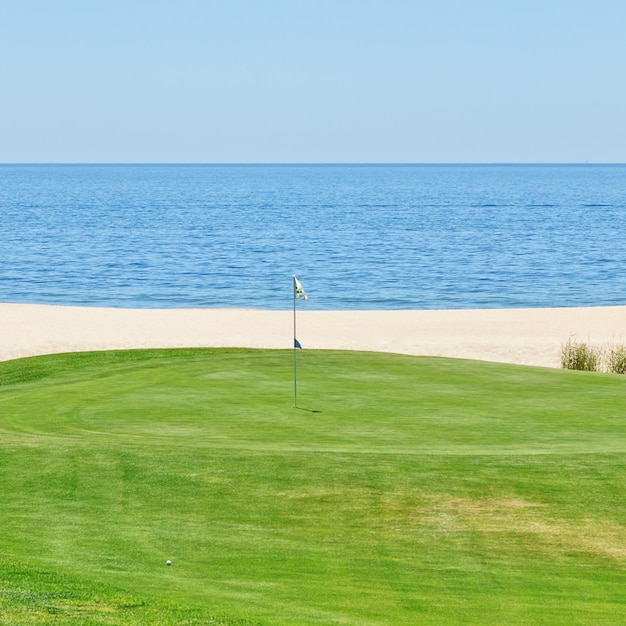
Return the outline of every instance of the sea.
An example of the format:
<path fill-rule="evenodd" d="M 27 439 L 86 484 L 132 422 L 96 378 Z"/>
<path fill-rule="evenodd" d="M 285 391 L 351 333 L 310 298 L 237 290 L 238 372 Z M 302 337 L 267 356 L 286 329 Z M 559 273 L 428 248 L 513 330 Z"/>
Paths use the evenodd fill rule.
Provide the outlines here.
<path fill-rule="evenodd" d="M 281 310 L 293 307 L 293 275 L 297 276 L 310 299 L 297 305 L 311 310 L 520 308 L 626 305 L 626 165 L 307 165 L 206 165 L 0 165 L 0 302 L 139 308 L 199 308 L 238 307 Z"/>

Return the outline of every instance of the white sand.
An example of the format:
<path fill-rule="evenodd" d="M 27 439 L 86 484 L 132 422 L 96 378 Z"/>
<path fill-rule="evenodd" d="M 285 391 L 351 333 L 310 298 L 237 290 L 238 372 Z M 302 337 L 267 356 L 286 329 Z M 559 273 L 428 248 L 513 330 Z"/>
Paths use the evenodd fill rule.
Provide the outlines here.
<path fill-rule="evenodd" d="M 418 311 L 307 311 L 304 303 L 297 310 L 297 334 L 303 348 L 362 350 L 418 355 L 441 356 L 553 367 L 559 367 L 561 346 L 572 336 L 579 341 L 601 346 L 626 343 L 626 306 L 581 308 Z M 14 304 L 0 304 L 0 361 L 35 355 L 79 351 L 155 347 L 243 347 L 292 349 L 293 344 L 293 312 L 244 309 L 185 309 L 163 310 L 116 309 Z"/>

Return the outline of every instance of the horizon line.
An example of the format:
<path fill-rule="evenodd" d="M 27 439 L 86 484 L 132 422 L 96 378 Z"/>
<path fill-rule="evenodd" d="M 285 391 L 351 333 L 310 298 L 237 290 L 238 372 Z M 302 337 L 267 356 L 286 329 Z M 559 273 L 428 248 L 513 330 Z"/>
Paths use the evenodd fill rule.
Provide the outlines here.
<path fill-rule="evenodd" d="M 102 166 L 136 165 L 211 166 L 515 166 L 552 165 L 557 166 L 566 165 L 570 166 L 577 165 L 626 165 L 626 162 L 612 161 L 431 161 L 292 161 L 257 161 L 164 161 L 17 161 L 13 162 L 5 161 L 0 161 L 0 166 L 49 166 L 53 165 L 66 166 L 89 166 L 93 165 Z"/>

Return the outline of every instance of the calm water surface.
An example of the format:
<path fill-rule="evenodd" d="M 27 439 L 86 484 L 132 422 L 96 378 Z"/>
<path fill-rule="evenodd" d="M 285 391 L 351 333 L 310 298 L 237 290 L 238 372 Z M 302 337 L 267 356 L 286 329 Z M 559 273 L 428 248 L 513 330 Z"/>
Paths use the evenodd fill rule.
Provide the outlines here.
<path fill-rule="evenodd" d="M 526 165 L 522 166 L 356 165 L 9 165 L 0 167 L 0 301 L 126 307 L 241 307 L 281 309 L 292 307 L 291 274 L 297 274 L 311 299 L 301 306 L 311 309 L 403 309 L 586 306 L 626 304 L 626 165 Z"/>

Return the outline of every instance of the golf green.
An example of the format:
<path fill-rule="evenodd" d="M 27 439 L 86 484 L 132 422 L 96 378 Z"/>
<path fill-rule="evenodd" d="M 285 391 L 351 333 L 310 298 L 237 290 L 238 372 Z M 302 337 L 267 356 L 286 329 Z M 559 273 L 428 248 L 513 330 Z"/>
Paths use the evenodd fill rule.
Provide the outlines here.
<path fill-rule="evenodd" d="M 429 624 L 620 624 L 626 609 L 626 377 L 455 360 L 335 351 L 297 351 L 297 407 L 294 403 L 293 353 L 274 350 L 187 349 L 107 352 L 46 356 L 0 363 L 0 624 L 180 625 Z"/>

